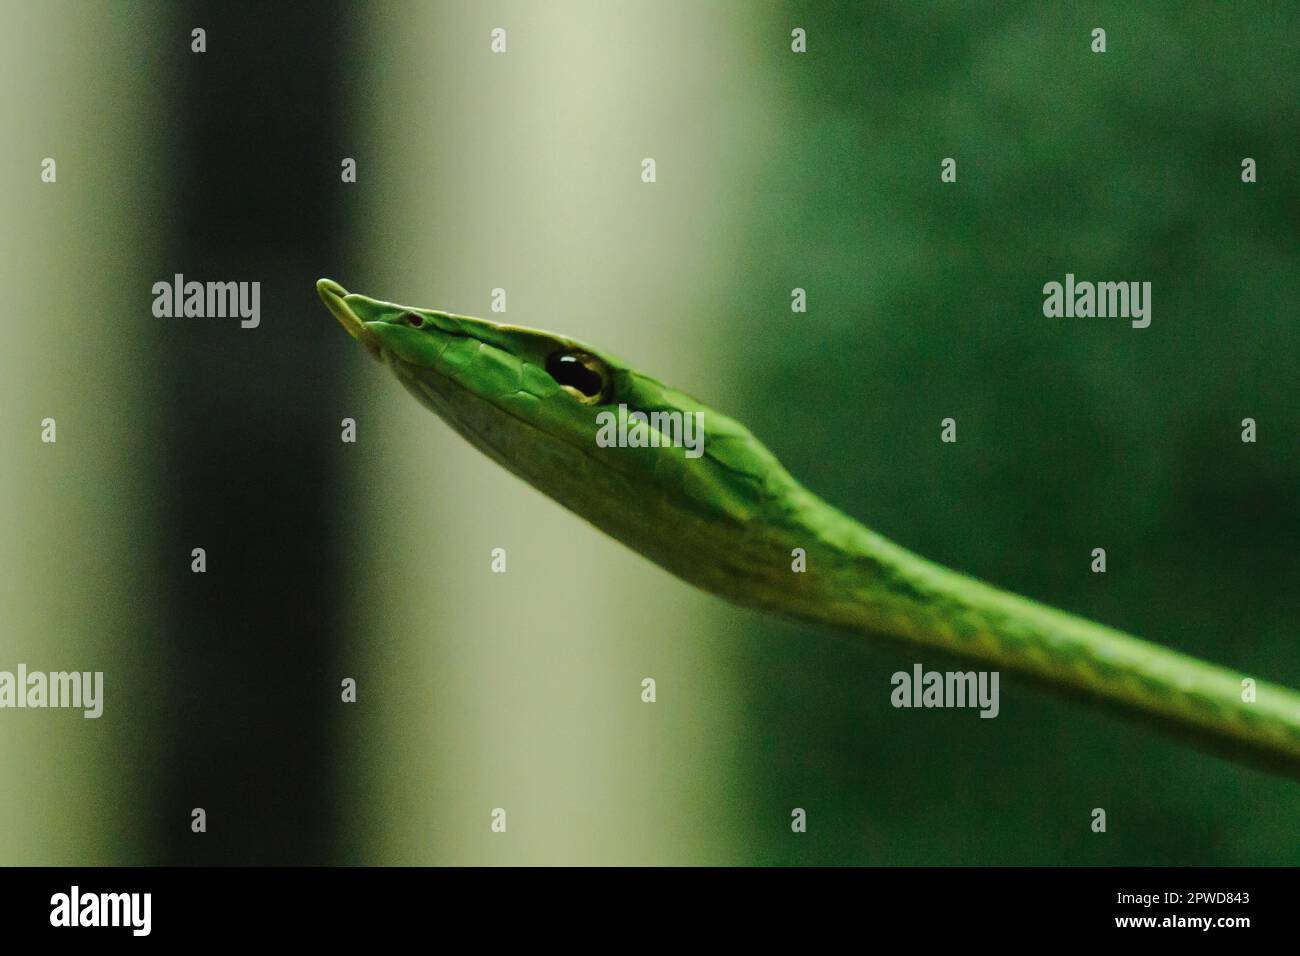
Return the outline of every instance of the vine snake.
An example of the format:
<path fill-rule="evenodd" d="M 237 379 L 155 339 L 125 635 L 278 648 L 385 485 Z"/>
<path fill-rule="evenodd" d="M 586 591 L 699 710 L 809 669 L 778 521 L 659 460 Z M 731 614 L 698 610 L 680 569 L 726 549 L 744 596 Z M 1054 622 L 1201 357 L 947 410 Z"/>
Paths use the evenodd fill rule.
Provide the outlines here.
<path fill-rule="evenodd" d="M 1300 693 L 1215 665 L 1002 590 L 922 558 L 872 531 L 803 488 L 745 427 L 603 351 L 562 335 L 429 309 L 407 307 L 348 292 L 335 282 L 321 278 L 316 289 L 330 312 L 377 359 L 388 365 L 409 392 L 487 456 L 592 524 L 674 574 L 732 602 L 853 634 L 884 637 L 1019 673 L 1055 691 L 1092 700 L 1179 735 L 1197 747 L 1300 778 Z M 599 442 L 600 413 L 622 406 L 629 412 L 704 414 L 703 453 L 693 458 L 666 441 L 635 448 Z"/>

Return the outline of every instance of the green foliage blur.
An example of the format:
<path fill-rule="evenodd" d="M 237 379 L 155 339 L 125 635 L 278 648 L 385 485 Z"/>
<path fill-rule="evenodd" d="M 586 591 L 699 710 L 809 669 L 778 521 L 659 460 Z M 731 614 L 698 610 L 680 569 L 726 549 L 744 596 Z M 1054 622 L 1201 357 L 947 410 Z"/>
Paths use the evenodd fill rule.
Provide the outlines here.
<path fill-rule="evenodd" d="M 801 71 L 774 49 L 770 66 L 785 76 L 783 138 L 758 186 L 743 268 L 750 312 L 806 286 L 810 312 L 736 329 L 736 359 L 753 371 L 745 418 L 808 486 L 902 545 L 986 580 L 1262 678 L 1300 686 L 1300 442 L 1300 334 L 1294 316 L 1300 296 L 1300 193 L 1294 173 L 1300 14 L 1294 4 L 967 4 L 791 4 L 785 9 L 812 37 Z M 1048 697 L 1004 676 L 1001 716 L 990 722 L 968 712 L 892 710 L 886 692 L 890 672 L 942 661 L 911 651 L 813 639 L 800 628 L 765 625 L 730 648 L 747 718 L 746 770 L 766 782 L 749 810 L 773 822 L 797 805 L 809 808 L 808 834 L 754 827 L 755 855 L 769 863 L 1219 865 L 1300 863 L 1300 787 L 1169 742 L 1157 732 Z M 1152 326 L 1135 330 L 1123 319 L 1044 319 L 1042 286 L 1070 272 L 1080 279 L 1153 282 Z M 940 419 L 957 420 L 958 444 L 939 443 Z M 1107 549 L 1108 573 L 1089 572 L 1091 548 Z M 957 183 L 940 183 L 941 158 L 957 159 Z M 1258 444 L 1241 443 L 1241 420 L 1259 422 Z M 1090 832 L 1091 809 L 1107 810 L 1108 833 Z M 1107 28 L 1107 52 L 1090 52 L 1092 28 Z M 1258 183 L 1241 182 L 1242 158 L 1258 161 Z"/>

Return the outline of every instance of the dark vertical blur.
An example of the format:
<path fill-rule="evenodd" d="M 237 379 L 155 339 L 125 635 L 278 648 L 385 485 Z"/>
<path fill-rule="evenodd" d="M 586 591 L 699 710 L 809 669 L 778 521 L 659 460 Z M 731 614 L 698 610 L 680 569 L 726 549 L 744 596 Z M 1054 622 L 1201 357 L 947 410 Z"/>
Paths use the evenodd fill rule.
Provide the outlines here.
<path fill-rule="evenodd" d="M 164 562 L 173 575 L 159 587 L 169 659 L 170 721 L 158 729 L 168 740 L 158 809 L 173 837 L 164 854 L 164 863 L 305 863 L 325 861 L 328 843 L 322 795 L 330 707 L 338 705 L 337 682 L 327 666 L 338 639 L 332 628 L 338 557 L 331 550 L 328 502 L 338 460 L 339 420 L 327 400 L 346 350 L 325 330 L 311 281 L 335 261 L 340 183 L 339 103 L 343 16 L 338 5 L 202 4 L 172 15 L 177 41 L 163 81 L 172 88 L 170 113 L 175 217 L 164 279 L 261 281 L 261 325 L 245 331 L 235 319 L 173 319 L 160 323 L 156 348 L 168 404 L 162 415 L 168 494 L 164 499 Z M 195 546 L 207 549 L 207 573 L 191 574 L 189 554 Z M 188 38 L 194 27 L 206 29 L 207 53 L 192 54 Z M 207 834 L 193 834 L 188 820 L 196 806 L 207 811 Z"/>

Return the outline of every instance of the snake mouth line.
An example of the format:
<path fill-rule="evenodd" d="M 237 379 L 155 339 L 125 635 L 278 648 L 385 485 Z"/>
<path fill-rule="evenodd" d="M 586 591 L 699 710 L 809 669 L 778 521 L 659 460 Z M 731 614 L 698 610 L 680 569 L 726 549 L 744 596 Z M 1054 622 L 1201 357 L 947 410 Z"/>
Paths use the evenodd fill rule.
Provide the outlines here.
<path fill-rule="evenodd" d="M 316 287 L 322 301 L 351 337 L 364 344 L 372 356 L 379 359 L 379 347 L 375 336 L 349 306 L 345 300 L 348 293 L 340 284 L 329 279 L 323 278 L 318 280 Z"/>

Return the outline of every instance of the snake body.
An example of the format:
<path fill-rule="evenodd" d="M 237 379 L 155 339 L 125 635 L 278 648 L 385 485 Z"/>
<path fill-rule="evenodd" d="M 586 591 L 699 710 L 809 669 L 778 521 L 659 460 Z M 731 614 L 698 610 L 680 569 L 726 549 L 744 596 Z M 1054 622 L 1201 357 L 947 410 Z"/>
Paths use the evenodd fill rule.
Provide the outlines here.
<path fill-rule="evenodd" d="M 857 635 L 880 636 L 1026 675 L 1041 685 L 1108 705 L 1225 756 L 1300 777 L 1300 694 L 1007 592 L 927 560 L 875 533 L 804 488 L 744 426 L 600 350 L 561 335 L 428 309 L 411 308 L 351 293 L 323 278 L 317 290 L 333 315 L 373 356 L 389 366 L 406 389 L 482 452 L 567 508 L 675 575 L 732 602 Z M 674 446 L 607 447 L 597 440 L 602 413 L 621 406 L 633 412 L 705 416 L 703 454 L 693 458 Z"/>

